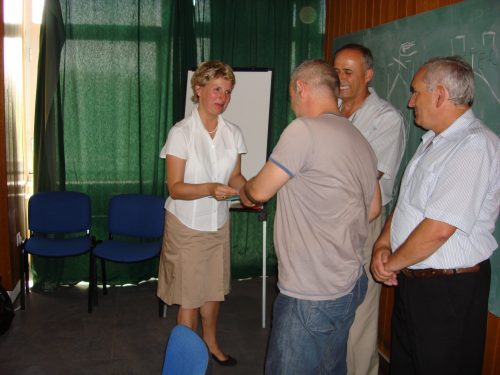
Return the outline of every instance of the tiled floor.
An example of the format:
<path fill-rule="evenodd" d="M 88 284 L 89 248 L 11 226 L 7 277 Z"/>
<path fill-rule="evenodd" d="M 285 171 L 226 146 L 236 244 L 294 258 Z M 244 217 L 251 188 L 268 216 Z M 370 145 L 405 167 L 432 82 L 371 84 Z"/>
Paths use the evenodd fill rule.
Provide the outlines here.
<path fill-rule="evenodd" d="M 9 331 L 0 338 L 0 375 L 71 375 L 90 374 L 94 375 L 161 374 L 164 352 L 169 333 L 175 323 L 176 307 L 169 308 L 165 319 L 158 318 L 158 304 L 155 296 L 156 282 L 152 281 L 133 287 L 117 287 L 109 289 L 108 296 L 99 295 L 99 305 L 92 314 L 87 314 L 87 290 L 79 287 L 62 287 L 52 293 L 30 292 L 25 311 L 18 310 Z M 262 375 L 267 340 L 269 330 L 261 328 L 261 278 L 255 278 L 250 280 L 233 281 L 231 294 L 222 306 L 219 327 L 219 340 L 222 348 L 238 360 L 238 366 L 231 368 L 224 368 L 213 363 L 213 375 L 235 374 Z M 276 294 L 275 279 L 269 278 L 267 284 L 267 327 L 269 327 L 271 304 Z"/>

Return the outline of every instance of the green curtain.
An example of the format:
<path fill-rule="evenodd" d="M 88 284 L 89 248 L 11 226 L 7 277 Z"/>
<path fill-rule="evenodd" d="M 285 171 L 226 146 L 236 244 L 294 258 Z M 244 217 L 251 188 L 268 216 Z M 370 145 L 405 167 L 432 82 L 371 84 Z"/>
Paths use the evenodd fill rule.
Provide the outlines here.
<path fill-rule="evenodd" d="M 61 107 L 61 87 L 59 79 L 59 71 L 61 52 L 65 42 L 65 33 L 59 0 L 46 0 L 42 20 L 40 32 L 40 47 L 38 67 L 34 127 L 34 191 L 65 191 L 65 185 L 64 128 Z M 63 269 L 64 259 L 52 259 L 48 261 L 42 257 L 32 256 L 32 268 L 35 280 L 44 283 L 46 290 L 55 287 Z M 36 270 L 41 269 L 46 271 L 39 275 Z"/>
<path fill-rule="evenodd" d="M 229 0 L 193 1 L 179 0 L 145 1 L 134 0 L 80 1 L 60 0 L 66 37 L 59 73 L 61 92 L 61 117 L 64 121 L 64 157 L 66 189 L 86 192 L 92 199 L 93 221 L 92 233 L 100 240 L 106 237 L 107 204 L 111 195 L 119 193 L 139 192 L 166 196 L 164 160 L 157 157 L 171 126 L 183 118 L 187 70 L 208 59 L 221 59 L 235 67 L 265 67 L 273 70 L 273 86 L 269 146 L 273 147 L 292 116 L 288 101 L 288 82 L 291 71 L 304 59 L 322 57 L 325 13 L 324 0 L 305 1 Z M 232 218 L 232 277 L 247 277 L 261 274 L 261 225 L 255 214 L 237 213 Z M 56 271 L 35 263 L 35 285 L 46 290 L 61 283 L 74 283 L 88 278 L 88 257 L 65 259 Z M 134 265 L 110 265 L 107 278 L 111 284 L 134 283 L 157 276 L 157 260 Z M 268 243 L 269 273 L 274 270 L 276 262 L 272 245 L 272 227 L 275 205 L 273 200 L 268 206 Z"/>
<path fill-rule="evenodd" d="M 80 191 L 88 194 L 92 200 L 92 233 L 100 240 L 107 237 L 107 209 L 109 197 L 119 193 L 138 193 L 165 195 L 164 166 L 158 155 L 166 136 L 167 124 L 172 122 L 172 99 L 171 35 L 173 2 L 168 0 L 158 1 L 88 0 L 79 2 L 60 0 L 66 38 L 66 42 L 62 51 L 59 78 L 61 97 L 60 115 L 64 121 L 64 133 L 58 133 L 64 140 L 64 159 L 60 163 L 65 166 L 66 190 Z M 58 264 L 51 259 L 43 264 L 33 263 L 35 287 L 50 289 L 62 283 L 74 283 L 88 279 L 88 255 L 74 258 L 66 258 Z M 110 264 L 107 268 L 111 284 L 135 283 L 157 275 L 157 260 L 132 265 Z"/>
<path fill-rule="evenodd" d="M 35 112 L 34 141 L 34 191 L 45 191 L 64 190 L 65 184 L 63 130 L 63 122 L 61 116 L 61 92 L 59 82 L 59 68 L 62 48 L 65 42 L 65 34 L 61 11 L 58 0 L 46 0 L 40 32 L 40 47 L 37 78 L 38 88 L 36 95 Z"/>

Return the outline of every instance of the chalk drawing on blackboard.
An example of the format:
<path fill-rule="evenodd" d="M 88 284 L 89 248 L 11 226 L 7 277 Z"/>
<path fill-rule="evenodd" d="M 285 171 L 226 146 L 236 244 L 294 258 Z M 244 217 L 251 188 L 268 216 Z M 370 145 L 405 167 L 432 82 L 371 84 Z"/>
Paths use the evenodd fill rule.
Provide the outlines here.
<path fill-rule="evenodd" d="M 466 50 L 465 35 L 458 35 L 453 39 L 451 41 L 451 53 L 454 57 L 455 54 L 464 53 Z M 462 47 L 462 51 L 458 52 L 459 51 L 455 52 L 454 43 L 455 39 L 456 40 L 459 42 L 461 42 Z"/>
<path fill-rule="evenodd" d="M 387 100 L 390 100 L 394 90 L 398 87 L 398 83 L 402 84 L 406 91 L 410 91 L 410 84 L 415 71 L 415 65 L 413 57 L 414 55 L 418 54 L 415 41 L 407 41 L 400 44 L 397 58 L 394 56 L 391 57 L 392 62 L 388 63 L 386 71 L 387 71 Z"/>
<path fill-rule="evenodd" d="M 497 103 L 500 103 L 499 95 L 489 81 L 481 68 L 486 64 L 496 65 L 493 60 L 493 54 L 495 47 L 495 43 L 496 31 L 483 31 L 481 35 L 483 48 L 478 51 L 473 47 L 467 48 L 467 41 L 465 35 L 458 35 L 451 39 L 451 55 L 461 55 L 468 58 L 471 65 L 474 70 L 474 74 L 486 85 L 492 96 Z"/>
<path fill-rule="evenodd" d="M 474 74 L 483 80 L 484 82 L 488 87 L 492 95 L 499 104 L 500 102 L 500 100 L 497 94 L 487 79 L 482 74 L 477 71 L 474 71 Z"/>
<path fill-rule="evenodd" d="M 495 41 L 495 39 L 496 33 L 493 31 L 482 32 L 483 46 L 485 46 L 486 45 L 485 40 L 485 36 L 491 36 L 491 48 L 494 49 Z"/>
<path fill-rule="evenodd" d="M 417 51 L 412 51 L 408 52 L 406 51 L 410 50 L 415 47 L 415 41 L 411 41 L 409 42 L 405 42 L 400 45 L 400 47 L 399 52 L 400 56 L 404 56 L 407 57 L 412 56 L 412 55 L 417 53 Z"/>
<path fill-rule="evenodd" d="M 405 69 L 407 69 L 407 65 L 406 67 L 405 65 L 401 60 L 394 57 L 391 58 L 398 64 Z"/>

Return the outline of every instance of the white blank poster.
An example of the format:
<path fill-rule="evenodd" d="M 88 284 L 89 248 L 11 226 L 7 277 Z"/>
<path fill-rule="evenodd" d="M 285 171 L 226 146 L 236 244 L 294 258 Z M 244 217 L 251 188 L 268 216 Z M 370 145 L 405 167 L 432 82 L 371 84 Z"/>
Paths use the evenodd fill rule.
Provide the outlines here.
<path fill-rule="evenodd" d="M 272 71 L 255 71 L 234 71 L 236 80 L 236 84 L 233 90 L 230 103 L 223 115 L 224 119 L 240 127 L 242 131 L 247 149 L 247 154 L 242 155 L 242 171 L 244 176 L 248 179 L 256 175 L 265 163 L 267 156 L 268 131 L 269 123 L 271 89 Z M 189 70 L 187 80 L 185 115 L 191 114 L 194 104 L 191 100 L 192 93 L 190 81 L 194 72 Z"/>

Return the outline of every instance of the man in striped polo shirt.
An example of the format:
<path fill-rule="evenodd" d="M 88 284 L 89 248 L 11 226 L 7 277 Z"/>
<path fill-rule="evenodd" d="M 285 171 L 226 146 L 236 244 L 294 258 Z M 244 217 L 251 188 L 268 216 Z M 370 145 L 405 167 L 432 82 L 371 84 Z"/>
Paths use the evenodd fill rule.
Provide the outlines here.
<path fill-rule="evenodd" d="M 381 234 L 374 246 L 371 269 L 375 279 L 388 285 L 396 285 L 392 329 L 391 374 L 441 374 L 481 374 L 484 347 L 490 276 L 490 257 L 497 246 L 493 233 L 499 210 L 500 194 L 500 144 L 498 136 L 477 119 L 471 109 L 474 96 L 474 78 L 471 66 L 458 57 L 432 58 L 418 70 L 411 84 L 412 94 L 408 104 L 414 111 L 416 124 L 428 130 L 405 172 L 396 209 L 387 221 Z"/>

